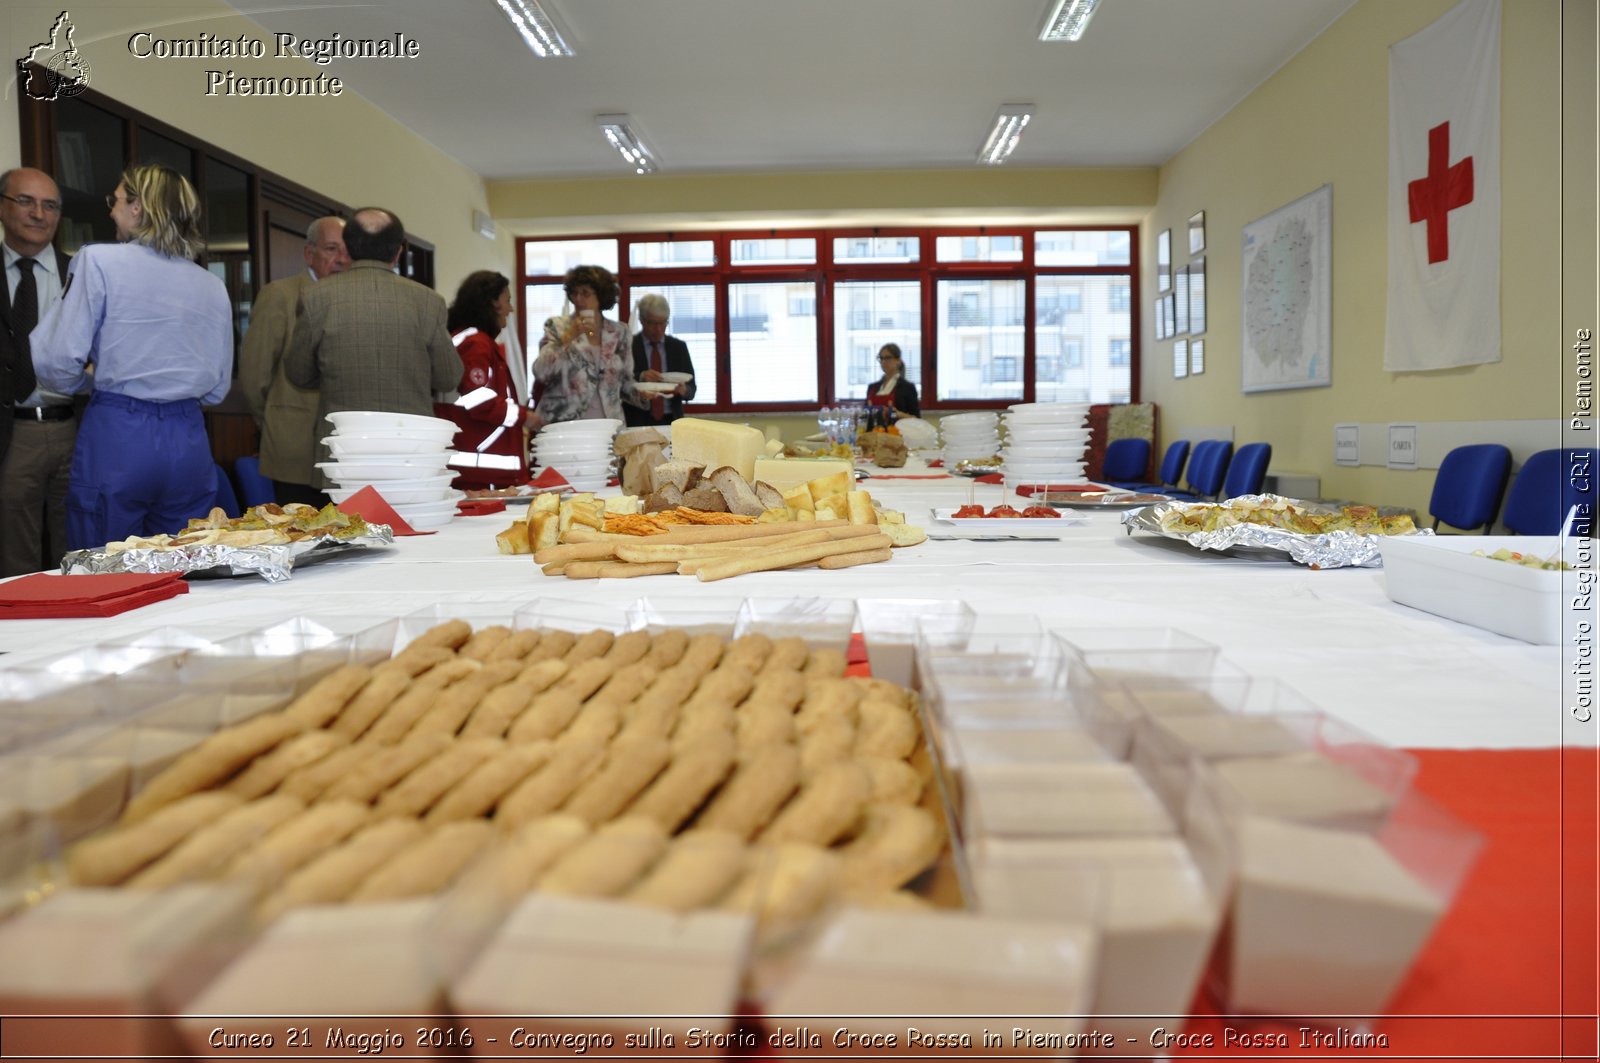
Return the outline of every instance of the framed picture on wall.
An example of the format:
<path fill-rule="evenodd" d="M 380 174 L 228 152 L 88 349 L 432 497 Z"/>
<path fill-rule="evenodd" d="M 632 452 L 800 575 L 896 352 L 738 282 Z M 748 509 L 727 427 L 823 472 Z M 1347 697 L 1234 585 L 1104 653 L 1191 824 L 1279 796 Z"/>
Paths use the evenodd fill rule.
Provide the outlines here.
<path fill-rule="evenodd" d="M 1327 184 L 1245 225 L 1241 234 L 1241 390 L 1245 392 L 1327 386 L 1331 384 L 1331 295 L 1332 187 Z"/>
<path fill-rule="evenodd" d="M 1205 228 L 1205 211 L 1199 211 L 1190 217 L 1188 223 L 1188 240 L 1189 254 L 1192 256 L 1204 251 L 1206 245 Z"/>
<path fill-rule="evenodd" d="M 1206 332 L 1206 258 L 1200 257 L 1191 262 L 1188 267 L 1189 273 L 1189 332 L 1196 335 Z"/>
<path fill-rule="evenodd" d="M 1169 290 L 1172 282 L 1171 263 L 1171 229 L 1161 231 L 1158 236 L 1156 248 L 1158 292 L 1165 292 Z"/>
<path fill-rule="evenodd" d="M 1175 304 L 1173 320 L 1174 334 L 1180 335 L 1189 332 L 1189 284 L 1190 272 L 1187 265 L 1175 271 L 1173 293 Z"/>
<path fill-rule="evenodd" d="M 1173 355 L 1173 374 L 1175 378 L 1182 378 L 1188 375 L 1189 356 L 1188 341 L 1183 339 L 1179 339 L 1174 342 Z"/>
<path fill-rule="evenodd" d="M 1203 373 L 1205 368 L 1204 353 L 1205 340 L 1198 338 L 1189 340 L 1189 365 L 1191 375 L 1197 375 Z"/>

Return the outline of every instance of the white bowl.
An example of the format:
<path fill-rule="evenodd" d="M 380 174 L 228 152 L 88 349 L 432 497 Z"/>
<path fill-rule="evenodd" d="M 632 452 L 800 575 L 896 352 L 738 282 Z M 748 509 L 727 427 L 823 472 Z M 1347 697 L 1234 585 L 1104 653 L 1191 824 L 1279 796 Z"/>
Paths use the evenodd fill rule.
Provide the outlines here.
<path fill-rule="evenodd" d="M 552 436 L 579 433 L 577 434 L 591 433 L 609 436 L 615 434 L 624 424 L 620 419 L 600 418 L 596 419 L 582 419 L 545 425 L 539 430 L 538 436 Z"/>
<path fill-rule="evenodd" d="M 1092 404 L 1086 403 L 1026 403 L 1012 405 L 1005 411 L 1008 416 L 1024 418 L 1065 418 L 1086 416 Z"/>
<path fill-rule="evenodd" d="M 449 524 L 458 514 L 456 496 L 436 502 L 420 503 L 393 506 L 394 510 L 416 531 L 435 531 Z"/>
<path fill-rule="evenodd" d="M 458 427 L 452 422 L 441 418 L 400 413 L 365 411 L 342 411 L 328 414 L 326 418 L 338 432 L 362 435 L 384 434 L 392 430 L 426 430 L 454 434 Z"/>
<path fill-rule="evenodd" d="M 325 462 L 316 464 L 328 477 L 337 481 L 349 480 L 363 483 L 394 480 L 406 480 L 439 475 L 447 471 L 446 459 L 442 454 L 437 458 L 419 456 L 377 457 L 358 458 L 347 462 Z"/>
<path fill-rule="evenodd" d="M 1386 592 L 1394 602 L 1534 644 L 1559 645 L 1563 639 L 1563 603 L 1583 594 L 1576 570 L 1543 570 L 1473 554 L 1477 550 L 1490 554 L 1501 548 L 1548 558 L 1563 544 L 1559 535 L 1529 536 L 1404 535 L 1375 537 L 1381 554 Z M 1576 560 L 1576 545 L 1568 543 L 1565 558 L 1569 564 Z"/>
<path fill-rule="evenodd" d="M 989 438 L 998 436 L 998 429 L 994 426 L 972 428 L 945 428 L 940 432 L 944 438 Z"/>
<path fill-rule="evenodd" d="M 1028 445 L 1014 445 L 1009 443 L 1000 453 L 1005 460 L 1019 462 L 1054 462 L 1063 463 L 1080 462 L 1086 447 L 1083 443 L 1071 443 Z"/>
<path fill-rule="evenodd" d="M 1008 430 L 1007 439 L 1009 444 L 1024 446 L 1051 444 L 1085 444 L 1090 436 L 1088 429 L 1070 428 L 1033 428 L 1023 429 L 1014 427 Z"/>
<path fill-rule="evenodd" d="M 570 481 L 575 477 L 589 478 L 598 477 L 608 477 L 612 470 L 608 462 L 547 461 L 541 459 L 542 466 L 554 470 Z"/>
<path fill-rule="evenodd" d="M 1007 481 L 1040 484 L 1071 483 L 1081 480 L 1085 475 L 1083 463 L 1076 463 L 1061 465 L 1052 464 L 1020 466 L 1010 463 L 1003 463 L 1000 471 Z"/>
<path fill-rule="evenodd" d="M 939 424 L 941 427 L 963 425 L 985 425 L 992 426 L 998 421 L 998 414 L 990 411 L 975 412 L 946 415 L 940 418 Z"/>
<path fill-rule="evenodd" d="M 574 438 L 536 439 L 533 443 L 533 448 L 538 451 L 553 453 L 590 454 L 609 455 L 613 451 L 609 439 L 598 437 L 572 437 Z"/>
<path fill-rule="evenodd" d="M 346 435 L 327 436 L 322 440 L 330 449 L 334 458 L 339 461 L 354 457 L 385 457 L 431 455 L 446 455 L 449 439 L 408 439 L 385 435 L 380 436 Z"/>
<path fill-rule="evenodd" d="M 349 482 L 338 488 L 329 488 L 327 494 L 336 503 L 341 503 L 365 487 L 370 485 L 392 505 L 443 501 L 450 491 L 449 484 L 455 478 L 452 473 L 439 476 L 407 481 L 390 481 L 374 484 Z"/>

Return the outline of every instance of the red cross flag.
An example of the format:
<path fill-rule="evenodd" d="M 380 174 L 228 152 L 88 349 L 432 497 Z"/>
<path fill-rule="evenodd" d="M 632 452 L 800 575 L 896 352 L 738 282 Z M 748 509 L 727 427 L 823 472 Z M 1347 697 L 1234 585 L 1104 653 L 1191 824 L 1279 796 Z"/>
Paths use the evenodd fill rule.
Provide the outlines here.
<path fill-rule="evenodd" d="M 1500 361 L 1500 42 L 1501 0 L 1463 0 L 1434 23 L 1390 47 L 1388 286 L 1384 366 L 1389 371 L 1428 370 Z"/>

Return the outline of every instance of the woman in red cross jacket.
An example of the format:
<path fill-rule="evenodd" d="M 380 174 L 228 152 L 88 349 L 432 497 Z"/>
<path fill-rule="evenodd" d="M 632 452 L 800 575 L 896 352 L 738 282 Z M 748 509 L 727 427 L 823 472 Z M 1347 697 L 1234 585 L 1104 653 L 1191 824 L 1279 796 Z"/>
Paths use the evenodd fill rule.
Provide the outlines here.
<path fill-rule="evenodd" d="M 526 434 L 538 429 L 542 421 L 532 409 L 520 405 L 503 347 L 494 340 L 503 330 L 511 312 L 510 281 L 494 271 L 476 271 L 463 281 L 448 311 L 447 326 L 464 367 L 455 402 L 435 404 L 436 414 L 454 422 L 460 427 L 453 441 L 449 467 L 458 474 L 453 485 L 462 489 L 497 488 L 528 482 Z"/>

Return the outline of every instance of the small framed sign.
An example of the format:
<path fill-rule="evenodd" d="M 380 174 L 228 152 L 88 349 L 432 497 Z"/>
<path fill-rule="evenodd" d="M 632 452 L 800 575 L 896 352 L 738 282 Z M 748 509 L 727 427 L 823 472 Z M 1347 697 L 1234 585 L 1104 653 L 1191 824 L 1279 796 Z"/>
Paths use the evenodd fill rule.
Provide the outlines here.
<path fill-rule="evenodd" d="M 1188 223 L 1188 246 L 1190 256 L 1195 255 L 1204 251 L 1206 245 L 1205 226 L 1205 211 L 1198 211 L 1190 217 Z"/>
<path fill-rule="evenodd" d="M 1173 374 L 1175 378 L 1182 378 L 1188 375 L 1188 340 L 1179 339 L 1174 342 L 1173 355 Z"/>
<path fill-rule="evenodd" d="M 1206 260 L 1203 256 L 1192 261 L 1188 266 L 1189 274 L 1188 294 L 1189 298 L 1189 311 L 1188 320 L 1190 333 L 1196 335 L 1206 332 Z"/>
<path fill-rule="evenodd" d="M 1158 292 L 1167 292 L 1171 287 L 1172 280 L 1171 263 L 1171 229 L 1164 230 L 1158 235 L 1156 252 Z"/>
<path fill-rule="evenodd" d="M 1205 365 L 1204 356 L 1204 350 L 1205 340 L 1198 338 L 1189 340 L 1189 359 L 1191 375 L 1198 375 L 1204 372 Z"/>

